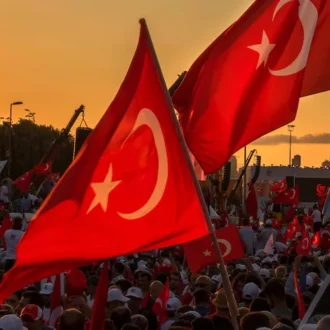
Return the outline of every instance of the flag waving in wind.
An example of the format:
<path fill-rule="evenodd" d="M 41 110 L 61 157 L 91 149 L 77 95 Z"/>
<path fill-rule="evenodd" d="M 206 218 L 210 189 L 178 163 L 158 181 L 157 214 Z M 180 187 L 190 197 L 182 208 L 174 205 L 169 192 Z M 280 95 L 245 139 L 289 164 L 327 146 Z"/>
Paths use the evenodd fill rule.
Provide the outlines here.
<path fill-rule="evenodd" d="M 180 122 L 189 148 L 196 158 L 206 174 L 212 173 L 222 167 L 235 152 L 256 139 L 295 120 L 300 97 L 322 92 L 330 89 L 330 45 L 329 41 L 330 21 L 330 0 L 255 0 L 239 20 L 232 25 L 209 46 L 192 65 L 173 97 L 173 102 L 180 115 Z"/>
<path fill-rule="evenodd" d="M 139 43 L 128 72 L 114 100 L 81 149 L 79 154 L 55 187 L 25 234 L 17 249 L 17 258 L 15 266 L 5 275 L 0 287 L 0 302 L 10 294 L 33 282 L 57 273 L 99 260 L 175 245 L 196 239 L 208 233 L 203 211 L 192 175 L 193 171 L 183 139 L 175 119 L 175 115 L 162 78 L 146 24 L 142 21 Z"/>

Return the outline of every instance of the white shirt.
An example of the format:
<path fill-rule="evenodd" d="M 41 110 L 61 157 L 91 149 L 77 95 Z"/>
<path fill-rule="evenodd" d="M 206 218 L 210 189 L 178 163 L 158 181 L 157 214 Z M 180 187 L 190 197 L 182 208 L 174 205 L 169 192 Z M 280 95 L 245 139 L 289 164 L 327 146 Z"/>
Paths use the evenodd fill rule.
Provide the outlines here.
<path fill-rule="evenodd" d="M 17 259 L 16 258 L 16 248 L 24 233 L 22 230 L 21 230 L 10 229 L 5 232 L 4 236 L 7 248 L 6 255 L 6 259 L 13 260 Z"/>
<path fill-rule="evenodd" d="M 314 223 L 317 223 L 322 222 L 321 217 L 321 212 L 317 209 L 315 209 L 314 211 L 313 209 L 312 216 Z"/>
<path fill-rule="evenodd" d="M 0 192 L 0 200 L 4 202 L 5 203 L 9 203 L 8 192 L 8 187 L 4 185 L 2 187 L 1 185 Z"/>
<path fill-rule="evenodd" d="M 46 323 L 47 322 L 50 320 L 50 308 L 44 307 L 43 312 L 43 319 Z"/>
<path fill-rule="evenodd" d="M 92 296 L 90 295 L 88 295 L 87 298 L 87 305 L 90 307 L 92 307 L 94 302 L 94 299 L 90 297 Z"/>

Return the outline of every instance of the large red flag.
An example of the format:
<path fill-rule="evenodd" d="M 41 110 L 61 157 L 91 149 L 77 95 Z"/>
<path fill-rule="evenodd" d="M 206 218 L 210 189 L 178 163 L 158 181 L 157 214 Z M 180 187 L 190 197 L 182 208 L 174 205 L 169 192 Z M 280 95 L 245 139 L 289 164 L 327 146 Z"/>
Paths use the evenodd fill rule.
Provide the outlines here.
<path fill-rule="evenodd" d="M 128 72 L 116 97 L 80 151 L 74 161 L 55 187 L 29 227 L 17 249 L 17 259 L 14 268 L 4 277 L 0 287 L 0 301 L 11 293 L 29 284 L 46 277 L 94 261 L 137 252 L 175 245 L 199 238 L 207 233 L 207 227 L 198 195 L 191 174 L 193 170 L 189 165 L 189 155 L 184 149 L 184 144 L 175 120 L 175 115 L 166 96 L 167 92 L 162 82 L 146 25 L 142 24 L 138 46 Z"/>
<path fill-rule="evenodd" d="M 330 44 L 328 40 L 328 31 L 330 31 L 330 0 L 291 1 L 276 0 L 270 1 L 256 0 L 237 22 L 232 25 L 209 46 L 192 65 L 173 97 L 173 102 L 180 115 L 180 120 L 187 144 L 206 174 L 211 173 L 222 167 L 235 152 L 256 139 L 294 120 L 297 112 L 299 97 L 330 89 Z"/>
<path fill-rule="evenodd" d="M 184 250 L 187 260 L 189 266 L 194 273 L 199 271 L 202 268 L 213 263 L 217 263 L 218 261 L 215 249 L 210 235 L 206 235 L 206 236 L 194 241 L 189 242 L 183 245 Z M 219 229 L 216 232 L 217 239 L 225 262 L 226 262 L 242 258 L 244 257 L 244 253 L 237 229 L 235 225 L 228 225 L 227 227 Z"/>

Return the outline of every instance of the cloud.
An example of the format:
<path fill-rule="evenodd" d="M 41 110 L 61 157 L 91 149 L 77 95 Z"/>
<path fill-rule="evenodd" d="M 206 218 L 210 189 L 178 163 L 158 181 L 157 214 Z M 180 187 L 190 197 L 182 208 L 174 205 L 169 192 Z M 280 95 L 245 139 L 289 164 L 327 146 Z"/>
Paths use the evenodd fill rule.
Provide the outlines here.
<path fill-rule="evenodd" d="M 292 143 L 299 144 L 330 144 L 330 134 L 328 133 L 323 133 L 321 134 L 308 134 L 300 137 L 292 136 Z M 274 145 L 285 144 L 289 143 L 289 135 L 288 135 L 280 134 L 282 135 L 265 136 L 253 142 L 252 144 L 257 145 Z"/>

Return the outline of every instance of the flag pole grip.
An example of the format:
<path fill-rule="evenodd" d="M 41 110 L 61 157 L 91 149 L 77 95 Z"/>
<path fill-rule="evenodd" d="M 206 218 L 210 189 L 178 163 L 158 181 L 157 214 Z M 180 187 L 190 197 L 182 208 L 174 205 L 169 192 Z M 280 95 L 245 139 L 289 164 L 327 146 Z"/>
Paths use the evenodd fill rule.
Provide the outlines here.
<path fill-rule="evenodd" d="M 167 88 L 166 84 L 158 59 L 145 19 L 140 19 L 140 24 L 144 26 L 147 32 L 148 40 L 156 69 L 163 87 L 164 95 L 178 135 L 188 166 L 203 212 L 205 220 L 211 236 L 220 265 L 220 271 L 224 288 L 224 289 L 232 319 L 232 323 L 234 330 L 239 330 L 239 327 L 237 317 L 239 314 L 237 305 L 226 268 L 212 223 L 209 214 L 205 200 L 198 181 L 191 161 L 186 143 L 176 117 L 174 110 L 172 101 Z"/>

